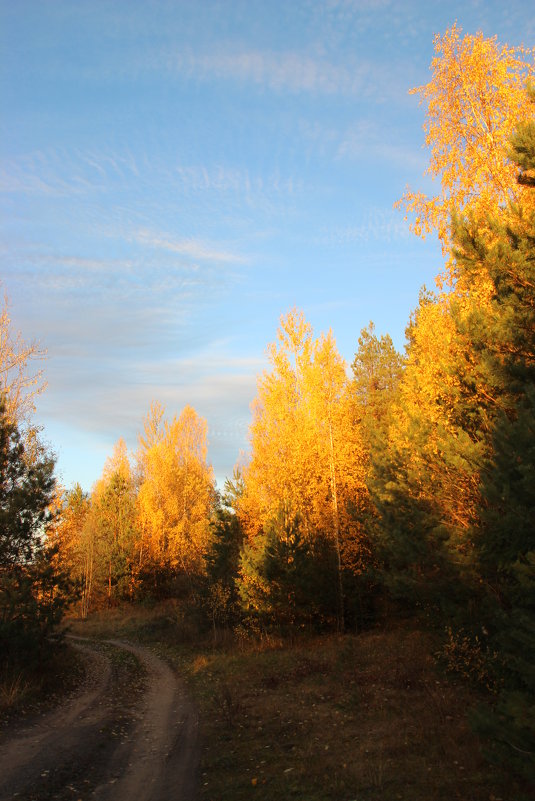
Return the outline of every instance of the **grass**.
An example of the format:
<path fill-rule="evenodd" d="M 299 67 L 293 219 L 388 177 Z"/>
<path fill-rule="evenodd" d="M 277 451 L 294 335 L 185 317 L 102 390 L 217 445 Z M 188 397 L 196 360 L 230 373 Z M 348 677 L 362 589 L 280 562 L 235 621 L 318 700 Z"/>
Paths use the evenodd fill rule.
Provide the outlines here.
<path fill-rule="evenodd" d="M 387 631 L 372 631 L 360 635 L 303 637 L 291 643 L 275 640 L 230 642 L 218 648 L 195 640 L 177 605 L 168 604 L 164 608 L 112 613 L 93 618 L 81 627 L 88 635 L 135 637 L 155 648 L 172 663 L 187 682 L 200 710 L 203 751 L 200 782 L 200 801 L 271 801 L 281 798 L 299 801 L 476 801 L 518 801 L 523 791 L 484 762 L 477 739 L 468 726 L 467 712 L 476 703 L 468 686 L 441 675 L 432 655 L 436 646 L 428 634 L 406 626 Z"/>
<path fill-rule="evenodd" d="M 65 618 L 64 626 L 67 633 L 82 637 L 101 639 L 112 638 L 133 639 L 138 641 L 155 642 L 177 641 L 182 642 L 198 639 L 198 632 L 196 626 L 189 622 L 182 606 L 176 600 L 168 600 L 155 605 L 131 605 L 127 604 L 94 612 L 85 620 L 74 616 Z"/>
<path fill-rule="evenodd" d="M 191 686 L 202 711 L 202 732 L 205 744 L 202 772 L 201 798 L 207 801 L 290 798 L 311 801 L 375 801 L 394 798 L 409 801 L 450 801 L 454 799 L 486 801 L 490 798 L 518 799 L 516 788 L 508 788 L 480 757 L 479 744 L 467 725 L 466 710 L 473 703 L 467 690 L 447 681 L 436 673 L 428 638 L 419 631 L 400 630 L 349 637 L 319 637 L 288 646 L 244 650 L 240 653 L 205 653 L 190 657 L 186 664 Z"/>
<path fill-rule="evenodd" d="M 0 724 L 5 724 L 12 719 L 19 718 L 38 713 L 41 714 L 58 703 L 80 683 L 85 671 L 82 657 L 63 644 L 52 643 L 51 648 L 55 650 L 48 655 L 45 668 L 42 659 L 35 663 L 31 662 L 17 666 L 3 666 L 0 672 Z"/>
<path fill-rule="evenodd" d="M 10 670 L 6 671 L 0 682 L 0 710 L 8 710 L 17 706 L 26 695 L 28 691 L 29 683 L 23 670 Z"/>

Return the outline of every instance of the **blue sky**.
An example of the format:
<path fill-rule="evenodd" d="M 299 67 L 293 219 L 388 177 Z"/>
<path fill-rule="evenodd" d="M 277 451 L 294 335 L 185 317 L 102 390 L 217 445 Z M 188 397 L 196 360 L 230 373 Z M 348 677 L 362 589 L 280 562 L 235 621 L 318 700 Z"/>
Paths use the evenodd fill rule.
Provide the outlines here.
<path fill-rule="evenodd" d="M 189 402 L 209 423 L 209 456 L 220 484 L 247 446 L 247 432 L 257 376 L 266 366 L 265 347 L 274 339 L 280 315 L 297 305 L 318 333 L 332 327 L 341 354 L 351 363 L 360 331 L 372 319 L 379 334 L 389 332 L 399 350 L 404 346 L 404 329 L 422 284 L 431 285 L 443 262 L 437 241 L 416 239 L 393 204 L 407 186 L 426 189 L 422 109 L 407 90 L 428 80 L 434 33 L 443 33 L 456 19 L 466 34 L 480 31 L 511 45 L 535 45 L 535 14 L 532 0 L 443 2 L 391 0 L 227 0 L 223 2 L 171 0 L 0 0 L 0 148 L 1 280 L 9 298 L 14 327 L 46 348 L 47 392 L 39 399 L 36 419 L 57 454 L 59 475 L 68 487 L 77 480 L 89 490 L 120 435 L 132 450 L 152 399 L 161 401 L 169 418 Z"/>

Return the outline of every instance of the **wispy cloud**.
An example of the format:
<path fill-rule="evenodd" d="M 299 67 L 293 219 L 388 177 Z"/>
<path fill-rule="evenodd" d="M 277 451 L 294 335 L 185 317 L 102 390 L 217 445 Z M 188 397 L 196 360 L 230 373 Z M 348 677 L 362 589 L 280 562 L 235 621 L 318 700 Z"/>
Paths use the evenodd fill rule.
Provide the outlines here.
<path fill-rule="evenodd" d="M 264 366 L 261 360 L 241 360 L 223 356 L 217 362 L 212 358 L 204 359 L 201 351 L 196 360 L 191 357 L 145 361 L 134 358 L 117 370 L 92 370 L 90 374 L 75 362 L 61 358 L 51 358 L 47 366 L 49 390 L 39 401 L 39 415 L 47 419 L 49 425 L 59 425 L 100 438 L 108 438 L 108 453 L 119 434 L 125 438 L 129 447 L 135 450 L 138 436 L 152 401 L 156 399 L 164 406 L 168 418 L 179 413 L 186 404 L 192 405 L 208 422 L 209 460 L 219 481 L 229 474 L 241 451 L 247 449 L 247 435 L 251 417 L 250 405 L 256 393 L 256 376 Z"/>
<path fill-rule="evenodd" d="M 105 219 L 116 227 L 128 217 L 137 214 L 138 221 L 152 214 L 160 216 L 162 211 L 186 203 L 191 209 L 191 199 L 217 210 L 217 215 L 262 210 L 267 213 L 277 204 L 303 193 L 303 180 L 290 173 L 284 173 L 276 164 L 268 171 L 252 172 L 249 168 L 221 163 L 202 164 L 177 161 L 171 142 L 161 142 L 161 155 L 141 151 L 136 157 L 127 149 L 120 151 L 103 148 L 99 151 L 74 149 L 38 151 L 0 161 L 0 194 L 6 197 L 18 195 L 40 198 L 43 202 L 73 200 L 62 212 L 61 218 L 79 213 L 86 221 L 103 216 L 100 210 L 106 202 Z M 221 196 L 226 204 L 221 208 Z M 197 219 L 201 209 L 196 208 Z"/>
<path fill-rule="evenodd" d="M 392 5 L 392 0 L 326 0 L 325 5 L 328 10 L 333 11 L 349 12 L 352 14 L 366 12 L 370 11 L 375 12 L 388 7 Z"/>
<path fill-rule="evenodd" d="M 40 170 L 38 165 L 15 163 L 0 164 L 0 192 L 59 197 L 85 194 L 88 189 L 96 189 L 95 184 L 91 184 L 86 178 L 74 176 L 64 178 L 54 172 Z"/>
<path fill-rule="evenodd" d="M 187 331 L 192 316 L 200 314 L 207 304 L 219 303 L 225 297 L 236 278 L 228 268 L 220 269 L 219 263 L 208 260 L 191 262 L 180 254 L 164 252 L 123 259 L 82 258 L 35 245 L 31 247 L 8 248 L 0 257 L 1 272 L 5 278 L 7 291 L 14 304 L 25 311 L 18 325 L 25 331 L 34 331 L 38 320 L 38 337 L 53 357 L 71 359 L 82 365 L 88 374 L 94 369 L 108 365 L 117 376 L 128 373 L 127 363 L 135 352 L 137 358 L 143 353 L 154 351 L 159 359 L 172 350 L 183 355 L 194 342 L 191 332 Z M 66 365 L 66 376 L 72 377 L 72 369 Z"/>
<path fill-rule="evenodd" d="M 405 167 L 409 167 L 421 174 L 425 169 L 428 159 L 423 151 L 393 141 L 392 132 L 386 132 L 380 129 L 378 125 L 367 120 L 360 120 L 344 132 L 337 148 L 337 157 L 357 159 L 364 158 L 368 159 L 372 156 L 378 160 Z"/>
<path fill-rule="evenodd" d="M 410 232 L 407 224 L 403 219 L 402 215 L 390 209 L 371 207 L 363 214 L 357 215 L 354 223 L 348 225 L 330 228 L 318 233 L 317 239 L 320 243 L 332 246 L 337 246 L 355 243 L 364 243 L 380 241 L 386 243 L 408 239 L 413 236 Z"/>
<path fill-rule="evenodd" d="M 174 239 L 164 234 L 160 234 L 144 229 L 139 229 L 132 234 L 132 239 L 140 244 L 157 249 L 161 249 L 199 260 L 220 263 L 244 263 L 247 261 L 243 256 L 213 247 L 212 245 L 197 239 Z"/>
<path fill-rule="evenodd" d="M 317 122 L 300 121 L 300 131 L 304 145 L 311 156 L 334 160 L 338 162 L 349 161 L 356 162 L 363 161 L 367 164 L 388 165 L 410 170 L 418 176 L 423 174 L 427 165 L 428 157 L 424 149 L 402 142 L 406 135 L 401 126 L 397 128 L 387 128 L 368 118 L 362 118 L 349 125 L 341 125 L 337 128 L 328 122 L 321 124 Z"/>
<path fill-rule="evenodd" d="M 376 69 L 371 63 L 361 60 L 352 64 L 336 64 L 324 57 L 289 51 L 281 52 L 262 50 L 221 48 L 215 52 L 201 53 L 186 49 L 165 51 L 154 55 L 151 65 L 153 69 L 164 69 L 169 73 L 202 80 L 209 79 L 235 80 L 269 88 L 275 91 L 288 91 L 294 93 L 344 94 L 348 95 L 367 94 L 373 90 L 370 79 Z"/>

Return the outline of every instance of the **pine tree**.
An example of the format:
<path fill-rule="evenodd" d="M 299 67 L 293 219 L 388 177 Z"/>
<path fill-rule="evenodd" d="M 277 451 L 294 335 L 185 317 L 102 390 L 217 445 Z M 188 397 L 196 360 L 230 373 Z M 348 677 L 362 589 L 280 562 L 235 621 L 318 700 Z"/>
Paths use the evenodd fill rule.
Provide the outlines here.
<path fill-rule="evenodd" d="M 233 480 L 226 479 L 224 493 L 215 505 L 213 517 L 210 523 L 211 534 L 210 543 L 204 559 L 206 567 L 206 578 L 203 595 L 203 604 L 210 617 L 215 637 L 217 625 L 232 626 L 238 621 L 240 610 L 238 582 L 241 549 L 243 545 L 244 535 L 236 509 L 238 500 L 242 493 L 242 485 L 240 473 L 236 468 Z"/>
<path fill-rule="evenodd" d="M 43 659 L 50 651 L 48 636 L 58 624 L 68 600 L 69 583 L 55 562 L 56 550 L 50 547 L 45 536 L 51 521 L 51 509 L 55 492 L 54 461 L 40 445 L 29 460 L 19 430 L 8 414 L 3 398 L 0 402 L 0 650 L 3 666 L 14 660 L 28 661 L 39 658 Z"/>
<path fill-rule="evenodd" d="M 289 515 L 287 509 L 281 509 L 262 533 L 253 542 L 245 543 L 241 553 L 239 590 L 242 604 L 246 612 L 255 614 L 266 624 L 286 629 L 301 625 L 338 625 L 339 607 L 339 597 L 337 585 L 333 580 L 338 568 L 337 554 L 331 537 L 320 532 L 312 539 L 303 534 L 299 515 Z"/>
<path fill-rule="evenodd" d="M 476 310 L 458 325 L 468 338 L 493 390 L 496 408 L 491 436 L 491 450 L 482 470 L 482 503 L 474 534 L 480 572 L 487 591 L 483 610 L 491 633 L 490 645 L 498 653 L 502 667 L 501 688 L 495 705 L 479 712 L 477 719 L 479 729 L 490 737 L 490 754 L 530 780 L 535 780 L 535 589 L 535 213 L 535 201 L 528 196 L 525 201 L 511 208 L 505 223 L 497 218 L 489 221 L 490 236 L 480 231 L 472 218 L 455 221 L 454 232 L 456 269 L 468 288 L 485 270 L 492 287 L 489 307 L 484 315 Z M 535 123 L 520 126 L 512 146 L 512 154 L 522 169 L 521 180 L 535 194 L 530 180 L 535 168 Z"/>
<path fill-rule="evenodd" d="M 407 351 L 404 371 L 391 407 L 384 437 L 376 441 L 372 452 L 368 481 L 373 507 L 369 523 L 377 552 L 385 567 L 381 578 L 399 600 L 421 607 L 434 616 L 441 610 L 449 615 L 461 603 L 467 603 L 473 583 L 471 526 L 475 519 L 480 498 L 479 471 L 481 460 L 488 446 L 481 432 L 488 428 L 487 409 L 480 396 L 485 384 L 477 382 L 477 392 L 467 391 L 474 378 L 469 342 L 456 329 L 452 311 L 453 293 L 434 295 L 424 291 L 407 329 Z"/>
<path fill-rule="evenodd" d="M 396 396 L 403 369 L 403 359 L 395 349 L 390 335 L 376 336 L 374 325 L 371 321 L 368 327 L 362 330 L 358 340 L 358 348 L 352 366 L 354 379 L 353 386 L 358 421 L 369 449 L 377 439 L 384 436 L 388 421 L 388 412 Z"/>

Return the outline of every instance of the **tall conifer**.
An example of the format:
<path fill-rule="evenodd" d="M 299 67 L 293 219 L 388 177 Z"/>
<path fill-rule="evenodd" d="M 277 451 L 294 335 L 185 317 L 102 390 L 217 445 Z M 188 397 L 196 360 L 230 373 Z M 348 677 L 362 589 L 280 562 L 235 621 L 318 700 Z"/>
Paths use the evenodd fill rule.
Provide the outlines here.
<path fill-rule="evenodd" d="M 457 221 L 454 226 L 456 268 L 468 287 L 485 271 L 492 286 L 489 309 L 484 315 L 475 312 L 461 325 L 494 389 L 495 411 L 490 453 L 481 472 L 482 503 L 474 534 L 479 571 L 487 591 L 482 614 L 486 614 L 492 647 L 497 653 L 502 667 L 501 688 L 495 704 L 478 714 L 477 723 L 480 730 L 490 736 L 491 754 L 531 780 L 535 779 L 535 483 L 535 200 L 527 195 L 521 204 L 510 209 L 505 221 L 494 219 L 489 224 L 490 235 L 482 235 L 472 220 Z M 529 188 L 535 171 L 535 123 L 522 125 L 513 140 L 512 155 L 522 169 L 521 180 Z"/>

